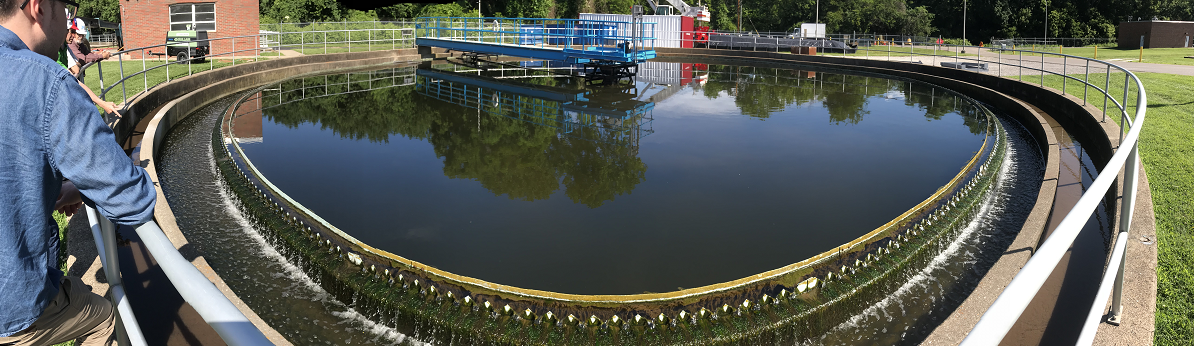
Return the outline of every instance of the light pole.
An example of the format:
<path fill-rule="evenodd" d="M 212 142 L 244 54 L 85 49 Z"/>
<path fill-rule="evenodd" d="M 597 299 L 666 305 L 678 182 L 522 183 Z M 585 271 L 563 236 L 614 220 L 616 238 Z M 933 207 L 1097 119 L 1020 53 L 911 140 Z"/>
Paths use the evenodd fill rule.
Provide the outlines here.
<path fill-rule="evenodd" d="M 1044 2 L 1043 0 L 1045 7 L 1045 17 L 1044 24 L 1045 22 L 1044 39 L 1043 46 L 1047 46 L 1048 28 L 1048 1 L 1046 0 Z"/>
<path fill-rule="evenodd" d="M 964 47 L 969 44 L 967 37 L 967 6 L 968 2 L 965 0 L 963 0 L 964 7 L 963 16 L 963 42 L 965 43 L 961 49 L 961 53 L 965 53 Z"/>
<path fill-rule="evenodd" d="M 816 23 L 820 24 L 819 23 L 819 0 L 817 0 L 816 3 Z"/>

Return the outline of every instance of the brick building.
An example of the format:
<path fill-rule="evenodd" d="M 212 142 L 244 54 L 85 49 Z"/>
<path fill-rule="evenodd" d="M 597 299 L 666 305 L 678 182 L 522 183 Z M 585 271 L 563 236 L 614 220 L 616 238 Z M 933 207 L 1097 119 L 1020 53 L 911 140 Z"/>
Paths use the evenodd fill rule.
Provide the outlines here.
<path fill-rule="evenodd" d="M 1151 20 L 1147 21 L 1141 21 L 1121 22 L 1118 31 L 1118 46 L 1122 49 L 1137 49 L 1143 44 L 1143 48 L 1165 48 L 1194 47 L 1194 22 L 1186 21 L 1170 21 Z"/>
<path fill-rule="evenodd" d="M 186 30 L 188 25 L 195 30 L 206 30 L 210 39 L 258 34 L 259 26 L 259 0 L 119 0 L 120 5 L 123 41 L 125 49 L 164 44 L 168 30 Z M 211 43 L 211 55 L 232 52 L 234 43 L 237 50 L 249 49 L 256 45 L 256 38 L 216 40 Z M 164 47 L 157 47 L 148 50 L 157 53 L 164 53 Z M 253 55 L 252 50 L 238 54 Z M 139 54 L 133 53 L 131 58 L 139 58 Z"/>

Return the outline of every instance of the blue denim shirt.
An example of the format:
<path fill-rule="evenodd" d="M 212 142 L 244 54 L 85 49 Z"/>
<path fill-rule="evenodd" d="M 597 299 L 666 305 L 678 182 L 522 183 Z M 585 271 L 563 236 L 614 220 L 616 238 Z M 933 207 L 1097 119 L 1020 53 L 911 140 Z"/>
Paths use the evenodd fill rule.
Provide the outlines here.
<path fill-rule="evenodd" d="M 57 257 L 59 244 L 56 224 L 51 215 L 53 206 L 59 195 L 63 178 L 70 179 L 79 189 L 86 203 L 117 224 L 137 225 L 151 220 L 156 197 L 153 184 L 143 169 L 134 165 L 115 141 L 114 133 L 102 120 L 90 98 L 69 73 L 51 59 L 31 51 L 11 30 L 0 27 L 0 337 L 10 336 L 29 327 L 57 294 L 62 273 L 58 268 Z"/>

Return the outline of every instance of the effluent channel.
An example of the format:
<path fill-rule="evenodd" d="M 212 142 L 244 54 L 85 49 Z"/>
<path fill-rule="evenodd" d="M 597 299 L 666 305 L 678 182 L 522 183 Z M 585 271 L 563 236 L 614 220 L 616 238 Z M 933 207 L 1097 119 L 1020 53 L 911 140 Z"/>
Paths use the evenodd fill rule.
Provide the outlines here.
<path fill-rule="evenodd" d="M 271 326 L 295 344 L 665 344 L 696 343 L 789 344 L 915 344 L 960 303 L 1018 231 L 1035 200 L 1043 165 L 1039 149 L 1021 124 L 968 97 L 934 85 L 887 76 L 800 66 L 746 66 L 656 61 L 640 64 L 635 81 L 591 86 L 565 68 L 539 62 L 516 62 L 485 70 L 438 61 L 307 75 L 243 91 L 200 108 L 172 129 L 165 141 L 159 168 L 163 190 L 183 232 L 234 291 Z"/>

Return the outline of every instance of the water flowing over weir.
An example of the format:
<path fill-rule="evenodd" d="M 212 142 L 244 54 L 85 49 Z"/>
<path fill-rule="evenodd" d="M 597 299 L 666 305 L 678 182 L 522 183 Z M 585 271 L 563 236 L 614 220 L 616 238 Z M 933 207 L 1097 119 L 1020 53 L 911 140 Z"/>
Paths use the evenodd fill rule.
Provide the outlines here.
<path fill-rule="evenodd" d="M 211 131 L 223 113 L 239 96 L 232 96 L 215 102 L 197 111 L 173 129 L 163 150 L 160 172 L 163 189 L 172 206 L 178 208 L 178 223 L 190 241 L 207 255 L 208 261 L 234 291 L 266 321 L 294 344 L 363 345 L 424 344 L 406 336 L 411 332 L 379 324 L 365 317 L 352 306 L 335 298 L 319 285 L 320 277 L 311 277 L 301 268 L 302 260 L 266 238 L 271 234 L 262 231 L 241 211 L 243 207 L 237 198 L 229 195 L 227 188 L 217 176 L 211 149 Z"/>
<path fill-rule="evenodd" d="M 162 184 L 182 228 L 234 290 L 272 326 L 296 344 L 389 344 L 434 339 L 434 343 L 553 344 L 669 344 L 695 342 L 869 344 L 877 340 L 913 342 L 929 332 L 965 295 L 1014 234 L 1035 197 L 1040 169 L 1039 151 L 1015 121 L 988 122 L 991 145 L 977 156 L 973 171 L 959 176 L 958 184 L 946 187 L 941 198 L 879 233 L 885 235 L 825 258 L 797 274 L 780 274 L 783 279 L 715 292 L 712 297 L 646 301 L 620 307 L 568 299 L 555 300 L 481 291 L 478 287 L 448 280 L 431 268 L 413 266 L 377 255 L 330 230 L 269 190 L 257 191 L 265 183 L 248 168 L 232 139 L 225 138 L 218 123 L 225 110 L 245 94 L 217 101 L 189 118 L 172 131 L 162 155 Z"/>

